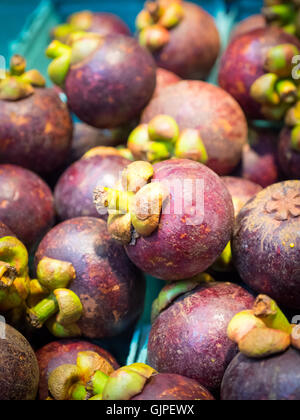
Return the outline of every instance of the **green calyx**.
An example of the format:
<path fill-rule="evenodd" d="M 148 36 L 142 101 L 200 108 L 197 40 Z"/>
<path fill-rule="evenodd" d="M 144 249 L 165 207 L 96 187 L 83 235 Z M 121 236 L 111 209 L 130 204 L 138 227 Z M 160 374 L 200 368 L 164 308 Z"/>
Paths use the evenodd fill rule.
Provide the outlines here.
<path fill-rule="evenodd" d="M 190 279 L 185 280 L 169 284 L 163 288 L 158 297 L 154 302 L 152 307 L 152 311 L 151 318 L 153 324 L 157 317 L 179 297 L 193 290 L 201 284 L 205 284 L 216 281 L 207 273 L 202 273 Z"/>
<path fill-rule="evenodd" d="M 53 29 L 52 34 L 53 38 L 62 42 L 68 42 L 69 36 L 76 32 L 81 31 L 89 31 L 92 25 L 93 15 L 90 11 L 84 11 L 82 12 L 76 13 L 70 16 L 67 23 L 62 24 L 58 26 Z"/>
<path fill-rule="evenodd" d="M 131 163 L 123 172 L 121 186 L 117 189 L 112 189 L 104 187 L 97 187 L 94 193 L 94 202 L 99 213 L 104 215 L 104 211 L 108 211 L 108 229 L 113 238 L 125 245 L 130 243 L 134 235 L 143 236 L 149 236 L 158 228 L 163 206 L 169 197 L 169 193 L 164 185 L 158 182 L 151 183 L 151 179 L 154 173 L 152 165 L 147 162 L 140 161 Z"/>
<path fill-rule="evenodd" d="M 74 292 L 66 288 L 76 277 L 75 269 L 71 263 L 45 257 L 39 263 L 37 267 L 37 279 L 30 281 L 30 288 L 31 294 L 28 303 L 27 318 L 31 325 L 36 328 L 41 328 L 45 324 L 53 335 L 57 337 L 64 338 L 75 337 L 82 334 L 77 324 L 81 317 L 83 312 L 83 308 L 79 298 Z"/>
<path fill-rule="evenodd" d="M 180 23 L 184 17 L 184 9 L 181 1 L 175 0 L 166 1 L 164 0 L 153 1 L 147 2 L 144 10 L 137 16 L 136 23 L 136 27 L 139 32 L 139 38 L 140 44 L 152 51 L 156 51 L 164 47 L 170 40 L 170 35 L 169 31 Z"/>
<path fill-rule="evenodd" d="M 280 101 L 280 97 L 276 91 L 276 85 L 279 79 L 277 75 L 272 73 L 267 73 L 256 80 L 251 87 L 250 94 L 253 99 L 262 104 L 275 105 L 279 105 Z"/>
<path fill-rule="evenodd" d="M 194 160 L 204 164 L 208 162 L 208 155 L 203 141 L 198 130 L 188 129 L 184 130 L 180 133 L 179 127 L 176 121 L 171 117 L 167 115 L 158 115 L 147 124 L 143 124 L 139 126 L 130 134 L 127 146 L 135 158 L 148 161 L 152 163 L 156 163 L 174 157 Z"/>
<path fill-rule="evenodd" d="M 284 25 L 290 23 L 295 17 L 295 8 L 294 4 L 285 4 L 287 3 L 282 4 L 274 3 L 274 4 L 267 6 L 262 9 L 262 13 L 268 22 L 280 22 L 280 25 Z"/>
<path fill-rule="evenodd" d="M 83 61 L 96 51 L 101 44 L 101 37 L 95 34 L 82 32 L 73 32 L 68 40 L 68 45 L 56 40 L 53 41 L 48 47 L 46 51 L 47 57 L 53 59 L 52 63 L 48 66 L 48 73 L 53 83 L 61 87 L 63 87 L 67 76 L 72 65 L 75 65 Z"/>
<path fill-rule="evenodd" d="M 275 73 L 278 77 L 283 78 L 290 78 L 292 74 L 293 65 L 292 61 L 293 57 L 299 55 L 299 49 L 295 45 L 291 44 L 283 44 L 273 47 L 268 50 L 264 66 L 265 71 L 269 73 Z"/>
<path fill-rule="evenodd" d="M 46 82 L 42 75 L 36 70 L 31 70 L 26 73 L 26 60 L 22 56 L 18 55 L 14 55 L 11 60 L 10 65 L 10 69 L 7 73 L 4 79 L 0 81 L 0 99 L 4 100 L 13 101 L 24 99 L 30 96 L 34 93 L 34 87 L 45 87 Z"/>
<path fill-rule="evenodd" d="M 233 267 L 233 258 L 232 253 L 231 242 L 229 242 L 224 250 L 221 255 L 213 265 L 212 267 L 215 271 L 220 272 L 228 272 L 232 271 Z"/>

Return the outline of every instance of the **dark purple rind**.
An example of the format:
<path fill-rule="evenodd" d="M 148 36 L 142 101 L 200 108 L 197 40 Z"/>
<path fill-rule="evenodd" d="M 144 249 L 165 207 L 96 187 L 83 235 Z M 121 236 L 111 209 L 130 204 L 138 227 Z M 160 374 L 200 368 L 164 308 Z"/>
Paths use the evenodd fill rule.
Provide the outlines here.
<path fill-rule="evenodd" d="M 164 114 L 169 115 L 175 118 L 181 130 L 188 128 L 198 129 L 207 151 L 209 159 L 206 165 L 220 175 L 227 175 L 231 173 L 239 163 L 242 155 L 242 150 L 247 141 L 248 126 L 244 115 L 241 109 L 235 100 L 223 90 L 217 87 L 201 81 L 182 81 L 164 89 L 158 97 L 153 98 L 145 110 L 142 116 L 142 123 L 148 123 L 151 119 L 160 114 Z"/>
<path fill-rule="evenodd" d="M 220 37 L 213 18 L 199 6 L 188 2 L 183 2 L 184 12 L 184 16 L 181 22 L 169 31 L 170 35 L 170 41 L 161 49 L 155 52 L 154 57 L 158 67 L 164 68 L 176 74 L 184 79 L 205 79 L 209 74 L 217 59 L 220 49 Z"/>
<path fill-rule="evenodd" d="M 241 21 L 234 29 L 231 34 L 231 40 L 250 32 L 254 30 L 266 28 L 267 26 L 266 20 L 262 14 L 257 14 L 249 17 Z"/>
<path fill-rule="evenodd" d="M 93 194 L 95 189 L 101 185 L 105 187 L 114 188 L 121 175 L 122 171 L 132 162 L 120 156 L 95 156 L 87 159 L 81 159 L 68 168 L 61 177 L 56 186 L 54 194 L 57 214 L 61 220 L 65 220 L 83 216 L 96 217 L 100 217 L 97 211 L 93 201 Z M 101 216 L 102 219 L 107 219 L 107 212 Z"/>
<path fill-rule="evenodd" d="M 268 27 L 264 29 L 258 29 L 240 36 L 236 38 L 230 43 L 221 60 L 219 76 L 219 85 L 236 99 L 239 103 L 249 119 L 265 119 L 261 112 L 261 105 L 250 97 L 250 89 L 255 80 L 264 74 L 264 64 L 268 50 L 272 47 L 280 44 L 291 43 L 300 48 L 300 41 L 295 37 L 276 27 Z"/>
<path fill-rule="evenodd" d="M 187 400 L 211 401 L 215 399 L 206 389 L 195 380 L 174 374 L 159 374 L 151 377 L 150 381 L 145 386 L 142 393 L 131 399 L 133 400 L 142 401 L 152 400 L 155 401 L 174 401 Z"/>
<path fill-rule="evenodd" d="M 127 245 L 126 251 L 130 259 L 143 271 L 153 276 L 167 281 L 188 278 L 205 271 L 221 254 L 231 237 L 234 216 L 232 200 L 230 195 L 221 179 L 207 167 L 195 161 L 174 159 L 154 165 L 154 175 L 152 182 L 158 181 L 170 186 L 171 203 L 169 210 L 162 213 L 158 229 L 150 237 L 140 237 L 134 245 Z M 192 187 L 192 203 L 184 209 L 184 180 L 190 180 Z M 197 187 L 197 181 L 204 182 L 204 199 L 202 193 L 203 188 L 200 183 Z M 197 200 L 200 207 L 204 202 L 204 215 L 202 209 L 197 207 Z M 191 215 L 191 210 L 195 211 L 195 215 Z"/>
<path fill-rule="evenodd" d="M 100 347 L 88 342 L 76 340 L 61 340 L 54 342 L 48 344 L 36 352 L 36 355 L 40 370 L 39 395 L 39 400 L 45 400 L 48 396 L 48 379 L 52 371 L 58 367 L 65 364 L 72 364 L 76 365 L 78 352 L 89 351 L 95 352 L 106 359 L 112 366 L 115 370 L 120 367 L 112 355 Z"/>
<path fill-rule="evenodd" d="M 145 286 L 145 281 L 143 276 L 140 272 L 128 259 L 122 246 L 110 238 L 104 221 L 94 218 L 83 217 L 69 220 L 58 225 L 49 232 L 42 241 L 38 249 L 35 260 L 36 264 L 44 257 L 54 258 L 72 263 L 76 272 L 76 278 L 70 285 L 70 289 L 78 295 L 83 305 L 84 313 L 79 323 L 83 336 L 94 339 L 114 336 L 126 330 L 142 313 L 144 304 Z"/>
<path fill-rule="evenodd" d="M 263 401 L 300 400 L 300 351 L 291 348 L 283 354 L 261 360 L 250 359 L 241 354 L 237 355 L 228 368 L 225 374 L 222 385 L 222 400 L 230 400 L 241 401 L 245 400 L 252 401 Z"/>
<path fill-rule="evenodd" d="M 90 125 L 99 128 L 115 128 L 127 123 L 137 117 L 150 100 L 155 90 L 156 78 L 156 69 L 154 61 L 150 53 L 140 46 L 135 39 L 119 35 L 110 35 L 105 38 L 99 48 L 83 62 L 71 67 L 66 79 L 65 90 L 70 108 L 81 120 Z"/>
<path fill-rule="evenodd" d="M 286 177 L 290 179 L 300 179 L 300 153 L 292 149 L 291 144 L 291 129 L 284 127 L 280 135 L 280 138 L 278 148 L 278 158 L 281 169 Z"/>
<path fill-rule="evenodd" d="M 3 223 L 0 220 L 0 238 L 8 236 L 15 236 L 11 230 Z"/>
<path fill-rule="evenodd" d="M 73 163 L 82 158 L 85 153 L 94 147 L 103 146 L 113 147 L 121 144 L 125 144 L 130 133 L 130 128 L 110 129 L 97 129 L 86 124 L 82 123 L 74 123 L 74 129 L 72 145 L 68 160 L 69 165 Z"/>
<path fill-rule="evenodd" d="M 279 136 L 279 129 L 263 128 L 259 128 L 252 126 L 249 131 L 249 144 L 244 145 L 241 164 L 235 173 L 238 176 L 242 177 L 260 185 L 265 188 L 279 181 L 280 174 L 279 165 L 277 157 L 277 153 Z"/>
<path fill-rule="evenodd" d="M 63 165 L 69 154 L 71 147 L 73 127 L 71 117 L 67 107 L 61 100 L 54 89 L 45 89 L 35 89 L 34 94 L 27 98 L 17 101 L 0 101 L 0 163 L 4 163 L 15 164 L 41 174 L 47 174 L 52 172 Z"/>
<path fill-rule="evenodd" d="M 276 300 L 278 304 L 294 309 L 300 309 L 300 261 L 299 257 L 300 241 L 299 231 L 300 223 L 300 217 L 291 217 L 287 220 L 282 222 L 275 220 L 275 214 L 266 212 L 266 204 L 271 201 L 275 193 L 282 193 L 291 190 L 300 192 L 300 181 L 288 181 L 286 182 L 272 185 L 258 194 L 246 204 L 236 219 L 232 247 L 234 263 L 243 281 L 257 292 L 265 294 Z"/>
<path fill-rule="evenodd" d="M 227 328 L 231 319 L 242 310 L 249 309 L 253 306 L 254 298 L 245 290 L 239 286 L 229 283 L 211 283 L 198 287 L 191 292 L 179 297 L 165 310 L 159 316 L 153 324 L 149 339 L 148 352 L 148 361 L 151 366 L 162 373 L 175 373 L 195 379 L 206 388 L 213 392 L 218 391 L 226 368 L 237 353 L 237 346 L 227 336 Z"/>
<path fill-rule="evenodd" d="M 39 375 L 39 368 L 35 354 L 28 342 L 22 335 L 13 328 L 7 324 L 5 324 L 5 338 L 0 338 L 0 400 L 14 401 L 27 400 L 35 400 L 38 391 Z"/>
<path fill-rule="evenodd" d="M 182 80 L 181 78 L 174 73 L 171 72 L 162 68 L 158 68 L 156 74 L 156 89 L 154 93 L 153 97 L 156 96 L 160 95 L 162 90 L 167 87 L 176 83 Z"/>
<path fill-rule="evenodd" d="M 126 24 L 119 16 L 109 13 L 95 13 L 95 11 L 92 15 L 92 20 L 90 28 L 86 31 L 89 32 L 96 33 L 102 36 L 106 36 L 112 34 L 117 34 L 130 36 L 131 34 L 129 27 Z"/>
<path fill-rule="evenodd" d="M 242 178 L 232 177 L 223 177 L 222 179 L 226 186 L 234 201 L 235 212 L 236 217 L 241 207 L 239 206 L 244 206 L 252 197 L 262 190 L 261 186 Z M 236 204 L 235 202 L 236 199 Z"/>
<path fill-rule="evenodd" d="M 53 225 L 55 216 L 53 195 L 46 183 L 38 176 L 30 171 L 14 165 L 0 165 L 0 220 L 8 226 L 25 245 L 29 248 L 33 247 L 46 233 Z"/>

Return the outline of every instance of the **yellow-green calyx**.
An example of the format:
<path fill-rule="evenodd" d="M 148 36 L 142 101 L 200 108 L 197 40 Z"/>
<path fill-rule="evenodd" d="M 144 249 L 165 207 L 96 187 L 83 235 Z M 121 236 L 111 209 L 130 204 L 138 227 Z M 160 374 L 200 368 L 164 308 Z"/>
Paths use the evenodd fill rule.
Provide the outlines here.
<path fill-rule="evenodd" d="M 163 207 L 169 197 L 169 192 L 166 186 L 158 182 L 151 182 L 154 173 L 152 165 L 147 162 L 139 161 L 131 164 L 124 170 L 120 184 L 118 189 L 112 189 L 99 186 L 94 193 L 94 202 L 99 213 L 102 214 L 108 210 L 108 229 L 113 238 L 124 244 L 129 244 L 133 239 L 139 236 L 149 236 L 158 228 Z"/>
<path fill-rule="evenodd" d="M 174 301 L 180 296 L 193 290 L 200 285 L 215 281 L 208 273 L 202 273 L 192 278 L 169 284 L 163 288 L 158 297 L 153 303 L 152 308 L 151 319 L 152 323 L 156 320 L 159 315 Z"/>
<path fill-rule="evenodd" d="M 45 324 L 53 335 L 57 337 L 64 338 L 77 336 L 82 334 L 76 323 L 81 317 L 83 310 L 80 300 L 76 294 L 67 288 L 76 277 L 75 269 L 71 263 L 45 257 L 39 263 L 37 267 L 37 279 L 32 280 L 30 283 L 31 296 L 28 302 L 29 307 L 27 311 L 27 317 L 31 325 L 36 328 L 40 328 Z"/>
<path fill-rule="evenodd" d="M 19 307 L 19 306 L 24 304 L 29 294 L 30 289 L 29 287 L 30 281 L 28 275 L 28 254 L 26 248 L 19 240 L 14 237 L 4 237 L 0 239 L 0 312 L 6 312 Z"/>
<path fill-rule="evenodd" d="M 300 124 L 294 127 L 291 132 L 291 146 L 294 151 L 299 152 L 300 152 Z"/>
<path fill-rule="evenodd" d="M 189 159 L 197 161 L 204 164 L 208 162 L 208 155 L 204 143 L 198 130 L 192 129 L 186 129 L 180 132 L 177 122 L 171 117 L 167 115 L 158 115 L 147 124 L 142 124 L 133 130 L 129 137 L 127 147 L 135 158 L 155 163 L 175 157 L 185 159 Z"/>
<path fill-rule="evenodd" d="M 4 100 L 13 101 L 24 99 L 30 96 L 34 93 L 34 87 L 45 87 L 46 82 L 42 75 L 36 70 L 31 70 L 26 72 L 26 60 L 22 56 L 18 55 L 14 55 L 11 60 L 10 65 L 10 70 L 6 73 L 6 77 L 0 81 L 0 99 Z"/>
<path fill-rule="evenodd" d="M 98 49 L 102 42 L 102 38 L 97 34 L 81 32 L 73 32 L 68 39 L 68 44 L 65 44 L 55 39 L 48 47 L 46 51 L 46 55 L 53 60 L 48 69 L 48 73 L 53 83 L 61 87 L 63 87 L 67 76 L 72 65 L 75 65 L 85 60 Z"/>
<path fill-rule="evenodd" d="M 136 27 L 139 32 L 139 38 L 140 44 L 152 51 L 157 51 L 166 45 L 170 40 L 170 30 L 178 25 L 184 17 L 184 9 L 182 1 L 176 0 L 158 0 L 156 1 L 147 1 L 144 11 L 141 11 L 136 20 Z"/>
<path fill-rule="evenodd" d="M 228 337 L 238 344 L 240 352 L 250 358 L 261 359 L 276 354 L 282 353 L 288 349 L 292 342 L 292 338 L 293 328 L 283 313 L 279 308 L 274 300 L 265 295 L 259 295 L 255 302 L 252 310 L 244 311 L 236 315 L 229 324 L 228 329 Z"/>
<path fill-rule="evenodd" d="M 113 374 L 114 370 L 112 366 L 105 358 L 94 352 L 87 351 L 78 353 L 76 365 L 63 365 L 54 370 L 49 377 L 48 384 L 49 391 L 52 397 L 56 400 L 85 400 L 94 399 L 97 395 L 98 399 L 102 399 L 102 394 L 105 386 L 109 378 L 109 375 Z"/>
<path fill-rule="evenodd" d="M 281 44 L 271 48 L 267 51 L 264 66 L 265 73 L 254 82 L 251 87 L 250 92 L 251 97 L 261 105 L 261 112 L 266 119 L 279 121 L 285 118 L 290 124 L 294 125 L 294 113 L 289 111 L 295 107 L 295 105 L 299 99 L 299 87 L 297 81 L 293 79 L 293 57 L 300 54 L 299 48 L 292 44 Z"/>
<path fill-rule="evenodd" d="M 298 0 L 265 0 L 265 6 L 262 10 L 262 15 L 266 18 L 267 22 L 273 26 L 277 26 L 282 28 L 287 33 L 299 36 L 300 32 L 299 31 L 299 4 Z"/>
<path fill-rule="evenodd" d="M 216 272 L 228 272 L 232 271 L 233 267 L 233 260 L 231 242 L 229 242 L 219 258 L 215 262 L 212 267 Z"/>
<path fill-rule="evenodd" d="M 52 35 L 54 39 L 64 42 L 68 41 L 69 36 L 74 32 L 83 31 L 89 31 L 92 25 L 93 18 L 93 14 L 89 11 L 84 11 L 82 12 L 76 13 L 70 16 L 67 23 L 65 23 L 54 28 L 52 32 Z"/>

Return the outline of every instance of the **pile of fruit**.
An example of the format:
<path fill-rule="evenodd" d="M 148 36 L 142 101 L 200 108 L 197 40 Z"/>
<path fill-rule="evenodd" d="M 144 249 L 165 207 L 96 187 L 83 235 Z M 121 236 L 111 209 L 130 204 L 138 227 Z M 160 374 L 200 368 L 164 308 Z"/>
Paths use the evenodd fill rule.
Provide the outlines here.
<path fill-rule="evenodd" d="M 300 18 L 297 1 L 267 1 L 262 13 L 243 22 L 235 29 L 220 62 L 219 87 L 205 82 L 220 54 L 220 38 L 214 20 L 198 5 L 180 0 L 148 0 L 136 20 L 136 35 L 132 36 L 127 26 L 119 17 L 105 13 L 79 12 L 51 31 L 48 49 L 50 79 L 57 86 L 47 88 L 44 76 L 36 70 L 26 69 L 26 59 L 18 55 L 12 57 L 10 67 L 0 86 L 0 400 L 11 400 L 233 400 L 300 400 L 300 394 L 300 262 L 300 66 Z M 157 279 L 165 281 L 165 286 L 153 302 L 147 364 L 133 363 L 122 367 L 111 353 L 99 346 L 99 339 L 121 347 L 124 336 L 130 337 L 145 308 L 146 276 L 150 293 Z M 82 121 L 73 124 L 74 116 Z"/>

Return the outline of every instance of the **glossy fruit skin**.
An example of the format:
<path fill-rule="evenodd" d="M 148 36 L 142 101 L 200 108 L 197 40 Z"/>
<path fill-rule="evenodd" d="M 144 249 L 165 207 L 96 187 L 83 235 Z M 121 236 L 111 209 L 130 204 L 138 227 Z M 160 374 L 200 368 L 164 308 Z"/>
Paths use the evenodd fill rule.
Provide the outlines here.
<path fill-rule="evenodd" d="M 8 236 L 15 236 L 11 230 L 3 223 L 0 220 L 0 238 Z"/>
<path fill-rule="evenodd" d="M 65 90 L 71 110 L 84 122 L 97 128 L 115 128 L 130 122 L 139 115 L 154 93 L 156 81 L 156 70 L 154 61 L 150 53 L 140 46 L 135 39 L 120 35 L 110 35 L 105 37 L 100 47 L 83 62 L 71 67 L 65 82 Z"/>
<path fill-rule="evenodd" d="M 129 134 L 130 134 L 130 129 L 125 128 L 115 129 L 104 129 L 100 130 L 83 123 L 75 123 L 74 128 L 72 146 L 69 156 L 68 161 L 69 165 L 73 163 L 82 158 L 82 157 L 86 152 L 95 147 L 102 146 L 106 146 L 113 147 L 121 144 L 125 144 Z"/>
<path fill-rule="evenodd" d="M 14 165 L 0 165 L 0 220 L 5 223 L 28 248 L 33 247 L 47 232 L 53 225 L 55 216 L 53 195 L 50 189 L 44 181 L 38 176 L 30 171 Z"/>
<path fill-rule="evenodd" d="M 142 393 L 131 399 L 134 400 L 138 400 L 142 401 L 151 400 L 171 401 L 172 400 L 176 401 L 183 400 L 191 400 L 210 401 L 214 400 L 213 396 L 201 385 L 195 380 L 174 374 L 159 374 L 152 377 L 145 387 Z"/>
<path fill-rule="evenodd" d="M 39 395 L 39 400 L 45 400 L 48 395 L 48 379 L 52 371 L 63 364 L 74 364 L 76 365 L 78 353 L 84 351 L 90 351 L 95 352 L 106 359 L 115 369 L 120 367 L 112 355 L 100 347 L 89 342 L 78 340 L 61 340 L 59 341 L 51 342 L 36 352 L 36 356 L 39 364 L 40 372 Z"/>
<path fill-rule="evenodd" d="M 185 279 L 205 271 L 220 255 L 229 241 L 231 236 L 234 215 L 231 196 L 219 177 L 202 164 L 188 160 L 175 159 L 162 162 L 154 165 L 154 175 L 152 182 L 159 181 L 170 185 L 171 202 L 170 211 L 162 212 L 158 229 L 150 236 L 137 239 L 136 244 L 126 246 L 126 251 L 130 259 L 143 271 L 157 278 L 169 281 Z M 192 203 L 188 209 L 184 209 L 183 194 L 180 194 L 180 187 L 184 191 L 184 184 L 178 185 L 178 179 L 181 184 L 186 179 L 190 180 L 193 190 Z M 199 198 L 198 205 L 204 204 L 204 212 L 197 210 L 196 189 Z M 204 183 L 204 196 L 200 196 L 202 185 L 197 186 L 197 180 Z M 196 214 L 191 216 L 191 205 Z M 172 182 L 175 187 L 176 195 L 172 186 Z"/>
<path fill-rule="evenodd" d="M 236 357 L 231 363 L 225 374 L 222 385 L 222 400 L 250 400 L 254 401 L 257 400 L 261 401 L 300 400 L 300 383 L 299 379 L 300 375 L 300 352 L 295 349 L 291 348 L 283 354 L 261 360 L 250 359 L 240 353 Z"/>
<path fill-rule="evenodd" d="M 237 346 L 227 338 L 227 326 L 234 315 L 243 310 L 250 309 L 253 304 L 254 299 L 246 290 L 234 284 L 221 282 L 206 284 L 198 287 L 192 291 L 178 298 L 165 310 L 159 316 L 153 324 L 149 339 L 148 352 L 148 363 L 161 373 L 174 373 L 182 375 L 198 380 L 201 385 L 213 392 L 218 392 L 225 370 L 237 352 Z"/>
<path fill-rule="evenodd" d="M 279 181 L 280 176 L 279 161 L 278 163 L 277 153 L 279 137 L 279 130 L 275 128 L 259 128 L 252 126 L 249 131 L 249 144 L 246 144 L 243 149 L 242 160 L 235 173 L 236 175 L 260 185 L 265 188 Z"/>
<path fill-rule="evenodd" d="M 156 82 L 156 89 L 153 96 L 158 96 L 164 88 L 174 84 L 182 80 L 181 78 L 174 73 L 171 72 L 162 68 L 158 68 L 156 73 L 157 77 Z"/>
<path fill-rule="evenodd" d="M 254 30 L 265 28 L 266 28 L 267 24 L 265 19 L 263 15 L 259 14 L 257 14 L 249 17 L 241 21 L 234 29 L 231 34 L 231 40 L 235 39 L 237 37 L 241 36 Z"/>
<path fill-rule="evenodd" d="M 20 333 L 6 323 L 5 328 L 5 339 L 0 339 L 0 400 L 13 400 L 17 401 L 24 400 L 35 400 L 38 391 L 39 375 L 39 368 L 35 354 L 28 342 Z"/>
<path fill-rule="evenodd" d="M 70 284 L 70 289 L 78 295 L 84 308 L 83 315 L 78 324 L 82 331 L 83 336 L 94 339 L 114 336 L 124 331 L 141 315 L 144 303 L 145 285 L 144 277 L 140 272 L 128 259 L 122 246 L 111 239 L 104 221 L 94 218 L 82 217 L 63 222 L 50 231 L 41 242 L 35 257 L 36 264 L 44 257 L 64 260 L 72 263 L 77 274 L 76 279 Z"/>
<path fill-rule="evenodd" d="M 61 100 L 57 93 L 54 89 L 40 88 L 36 88 L 34 94 L 27 98 L 16 101 L 0 101 L 0 163 L 13 164 L 21 166 L 43 175 L 51 173 L 63 165 L 70 151 L 71 147 L 73 129 L 71 116 L 66 105 Z"/>
<path fill-rule="evenodd" d="M 220 175 L 229 175 L 236 167 L 240 161 L 243 147 L 247 141 L 247 133 L 248 129 L 245 117 L 241 109 L 234 99 L 224 91 L 217 87 L 201 81 L 182 81 L 172 86 L 165 88 L 159 96 L 154 98 L 146 108 L 142 116 L 142 123 L 148 123 L 151 119 L 160 114 L 165 114 L 175 118 L 181 130 L 188 128 L 191 129 L 198 129 L 208 154 L 208 158 L 207 166 Z"/>
<path fill-rule="evenodd" d="M 288 201 L 286 194 L 291 191 L 300 194 L 300 181 L 287 181 L 282 183 L 272 185 L 258 194 L 246 204 L 237 217 L 233 237 L 232 247 L 234 263 L 243 281 L 258 293 L 266 294 L 276 300 L 278 304 L 293 309 L 300 309 L 300 269 L 299 254 L 300 240 L 299 235 L 300 217 L 293 217 L 290 212 L 287 220 L 282 221 L 276 220 L 276 213 L 268 211 L 266 206 L 274 203 L 274 198 L 278 193 L 283 197 L 281 201 L 285 206 Z"/>
<path fill-rule="evenodd" d="M 242 207 L 255 195 L 262 190 L 261 186 L 254 183 L 245 179 L 233 177 L 223 177 L 222 179 L 226 186 L 233 199 L 235 209 L 235 213 L 236 217 Z"/>
<path fill-rule="evenodd" d="M 258 29 L 240 36 L 236 38 L 230 43 L 221 60 L 219 76 L 219 85 L 236 99 L 239 103 L 249 119 L 259 119 L 264 120 L 265 118 L 261 113 L 260 106 L 250 95 L 250 89 L 255 80 L 262 76 L 265 72 L 263 67 L 268 49 L 279 44 L 291 43 L 300 48 L 300 43 L 297 38 L 275 27 L 262 29 Z"/>
<path fill-rule="evenodd" d="M 126 35 L 130 36 L 131 32 L 127 25 L 116 15 L 109 13 L 97 12 L 92 13 L 92 20 L 90 28 L 86 31 L 89 32 L 96 33 L 102 36 L 106 36 L 110 34 L 117 34 Z"/>
<path fill-rule="evenodd" d="M 280 135 L 280 139 L 278 147 L 278 158 L 280 166 L 285 176 L 290 179 L 300 179 L 300 152 L 294 151 L 291 147 L 291 131 L 288 127 L 284 127 Z"/>
<path fill-rule="evenodd" d="M 61 177 L 56 186 L 54 195 L 55 197 L 56 210 L 60 220 L 65 220 L 83 216 L 96 217 L 100 217 L 93 202 L 93 194 L 95 189 L 100 185 L 111 188 L 114 188 L 121 175 L 122 171 L 132 162 L 120 156 L 95 156 L 93 157 L 79 160 L 68 168 Z M 101 216 L 105 221 L 107 218 L 107 213 Z"/>
<path fill-rule="evenodd" d="M 205 79 L 209 74 L 218 56 L 220 49 L 220 37 L 216 26 L 212 17 L 199 6 L 188 2 L 183 2 L 184 12 L 184 17 L 180 23 L 169 31 L 170 35 L 170 40 L 168 44 L 153 54 L 158 67 L 164 68 L 176 74 L 184 79 Z"/>

